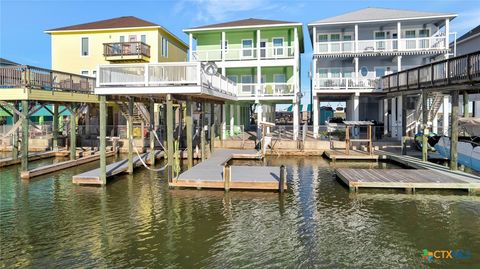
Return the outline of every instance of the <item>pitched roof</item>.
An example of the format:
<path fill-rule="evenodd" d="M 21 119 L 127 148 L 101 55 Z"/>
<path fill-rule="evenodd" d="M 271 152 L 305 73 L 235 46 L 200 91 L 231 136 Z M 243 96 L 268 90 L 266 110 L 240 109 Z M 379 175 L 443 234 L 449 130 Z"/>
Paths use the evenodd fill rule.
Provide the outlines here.
<path fill-rule="evenodd" d="M 4 58 L 0 58 L 0 66 L 11 66 L 20 65 L 20 64 L 6 59 Z"/>
<path fill-rule="evenodd" d="M 185 31 L 192 30 L 208 29 L 223 28 L 248 27 L 250 26 L 254 27 L 255 26 L 263 26 L 291 24 L 301 24 L 299 23 L 286 21 L 270 20 L 263 19 L 249 18 L 250 19 L 245 19 L 227 22 L 207 25 L 191 28 Z"/>
<path fill-rule="evenodd" d="M 480 34 L 480 25 L 478 25 L 478 26 L 469 31 L 457 39 L 457 44 L 462 41 L 467 39 L 475 35 Z"/>
<path fill-rule="evenodd" d="M 399 9 L 381 8 L 375 8 L 370 7 L 346 13 L 340 15 L 319 20 L 313 22 L 308 25 L 324 24 L 347 23 L 361 22 L 378 21 L 383 21 L 403 19 L 414 19 L 418 18 L 439 17 L 456 17 L 456 14 L 448 13 L 444 13 L 424 12 L 408 10 Z"/>
<path fill-rule="evenodd" d="M 121 28 L 126 28 L 147 27 L 158 26 L 160 25 L 147 21 L 143 20 L 133 16 L 123 16 L 125 17 L 120 17 L 104 20 L 97 21 L 69 26 L 47 30 L 47 32 L 56 31 L 86 30 L 104 29 Z"/>

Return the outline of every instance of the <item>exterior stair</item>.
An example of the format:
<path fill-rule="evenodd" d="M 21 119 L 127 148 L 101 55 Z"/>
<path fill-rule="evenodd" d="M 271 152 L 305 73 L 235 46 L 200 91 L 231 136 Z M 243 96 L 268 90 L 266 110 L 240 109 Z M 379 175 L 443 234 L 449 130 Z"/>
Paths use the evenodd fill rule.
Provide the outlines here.
<path fill-rule="evenodd" d="M 427 122 L 431 123 L 435 117 L 439 110 L 442 104 L 443 100 L 443 95 L 439 93 L 433 93 L 428 96 L 427 102 L 427 111 L 428 115 L 427 118 Z M 422 97 L 420 96 L 417 101 L 416 107 L 414 111 L 408 114 L 406 119 L 407 121 L 406 125 L 407 129 L 407 132 L 414 130 L 417 124 L 421 124 L 423 120 L 423 114 L 422 110 L 423 108 L 422 101 Z"/>

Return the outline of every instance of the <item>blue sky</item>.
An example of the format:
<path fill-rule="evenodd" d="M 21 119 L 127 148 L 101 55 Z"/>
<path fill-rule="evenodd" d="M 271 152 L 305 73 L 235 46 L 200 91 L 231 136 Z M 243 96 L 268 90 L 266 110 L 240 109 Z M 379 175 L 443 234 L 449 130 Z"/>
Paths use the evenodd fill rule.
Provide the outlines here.
<path fill-rule="evenodd" d="M 187 42 L 188 40 L 182 29 L 200 25 L 252 17 L 257 18 L 274 19 L 301 22 L 305 24 L 316 20 L 367 7 L 385 7 L 437 12 L 453 12 L 459 15 L 451 24 L 451 31 L 456 32 L 460 35 L 480 24 L 480 6 L 478 0 L 463 1 L 449 0 L 410 0 L 394 1 L 388 0 L 378 1 L 343 0 L 327 1 L 311 0 L 307 1 L 267 0 L 166 0 L 158 1 L 110 0 L 96 1 L 88 0 L 78 1 L 58 0 L 54 1 L 16 0 L 0 0 L 0 56 L 20 63 L 50 68 L 50 38 L 43 31 L 47 29 L 121 16 L 133 15 L 162 25 Z M 305 52 L 302 58 L 302 89 L 305 95 L 305 103 L 309 103 L 309 78 L 308 74 L 312 51 L 306 28 L 304 28 L 305 42 Z"/>

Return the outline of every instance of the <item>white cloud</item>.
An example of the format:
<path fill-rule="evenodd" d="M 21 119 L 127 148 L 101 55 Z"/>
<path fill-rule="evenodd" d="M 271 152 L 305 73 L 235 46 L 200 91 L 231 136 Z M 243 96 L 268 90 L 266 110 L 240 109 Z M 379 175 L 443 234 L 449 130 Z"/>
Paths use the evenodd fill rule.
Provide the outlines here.
<path fill-rule="evenodd" d="M 279 11 L 287 9 L 284 3 L 272 0 L 196 0 L 184 0 L 177 3 L 174 9 L 175 13 L 188 12 L 193 12 L 193 18 L 195 21 L 206 22 L 216 22 L 223 21 L 234 18 L 238 18 L 238 15 L 244 13 L 242 12 L 248 13 L 248 17 L 257 16 L 265 17 L 266 11 Z"/>

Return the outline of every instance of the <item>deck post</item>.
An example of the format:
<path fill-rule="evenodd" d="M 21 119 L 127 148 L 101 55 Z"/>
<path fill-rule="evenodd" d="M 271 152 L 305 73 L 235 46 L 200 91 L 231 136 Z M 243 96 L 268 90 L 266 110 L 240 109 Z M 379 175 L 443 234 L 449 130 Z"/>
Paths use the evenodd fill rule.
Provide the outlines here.
<path fill-rule="evenodd" d="M 201 144 L 201 160 L 204 161 L 205 159 L 205 149 L 206 151 L 205 144 L 205 128 L 203 124 L 202 123 L 200 132 Z"/>
<path fill-rule="evenodd" d="M 17 160 L 18 159 L 18 155 L 19 143 L 18 129 L 14 131 L 12 135 L 12 158 L 13 160 Z M 17 113 L 13 113 L 13 125 L 14 125 L 18 122 L 19 118 L 19 117 Z M 14 106 L 18 111 L 18 104 L 19 103 L 15 102 Z"/>
<path fill-rule="evenodd" d="M 133 117 L 134 105 L 134 101 L 133 97 L 128 99 L 128 105 L 127 125 L 128 135 L 128 166 L 127 173 L 132 174 L 134 169 L 133 166 L 133 138 L 134 140 L 133 133 Z"/>
<path fill-rule="evenodd" d="M 193 129 L 192 108 L 192 104 L 191 97 L 187 97 L 186 104 L 186 115 L 185 119 L 186 125 L 186 136 L 187 152 L 188 168 L 191 168 L 193 165 Z"/>
<path fill-rule="evenodd" d="M 469 97 L 467 91 L 464 91 L 463 94 L 463 117 L 468 118 L 470 113 L 469 112 Z"/>
<path fill-rule="evenodd" d="M 58 152 L 58 135 L 59 117 L 58 113 L 59 111 L 59 105 L 54 103 L 52 109 L 53 107 L 53 125 L 52 132 L 53 138 L 52 143 L 52 147 L 55 152 Z"/>
<path fill-rule="evenodd" d="M 227 193 L 230 189 L 231 173 L 231 168 L 229 164 L 225 164 L 224 167 L 223 172 L 224 184 L 224 188 Z"/>
<path fill-rule="evenodd" d="M 154 119 L 155 113 L 154 111 L 155 103 L 153 99 L 150 99 L 149 106 L 150 121 L 149 130 L 150 151 L 149 165 L 154 166 L 155 164 L 155 135 L 153 134 L 155 131 L 155 124 Z"/>
<path fill-rule="evenodd" d="M 70 116 L 70 160 L 75 160 L 76 158 L 76 135 L 77 137 L 76 127 L 77 123 L 76 125 L 77 110 L 73 105 L 70 111 L 71 115 Z"/>
<path fill-rule="evenodd" d="M 100 117 L 99 121 L 100 127 L 100 139 L 99 143 L 100 159 L 100 176 L 99 174 L 101 184 L 105 186 L 107 181 L 106 176 L 106 137 L 107 129 L 106 131 L 107 119 L 107 118 L 106 95 L 101 95 L 100 98 Z"/>
<path fill-rule="evenodd" d="M 214 151 L 214 146 L 216 134 L 215 121 L 215 107 L 214 103 L 211 103 L 210 106 L 210 113 L 211 119 L 210 124 L 211 122 L 210 133 L 210 153 L 211 155 Z"/>
<path fill-rule="evenodd" d="M 284 192 L 284 185 L 286 181 L 286 167 L 283 165 L 280 166 L 280 171 L 279 188 L 279 192 L 282 193 Z"/>
<path fill-rule="evenodd" d="M 459 91 L 456 90 L 452 92 L 452 103 L 451 118 L 450 141 L 450 169 L 453 170 L 457 170 L 458 168 L 458 162 L 457 164 L 458 158 L 457 146 L 458 144 L 458 128 L 459 106 Z"/>
<path fill-rule="evenodd" d="M 425 90 L 422 94 L 422 122 L 423 126 L 422 145 L 422 161 L 428 161 L 428 115 L 427 104 L 428 94 Z"/>
<path fill-rule="evenodd" d="M 168 176 L 168 180 L 170 183 L 173 177 L 173 166 L 174 138 L 173 134 L 174 130 L 174 126 L 173 107 L 173 102 L 171 94 L 167 94 L 166 99 L 166 114 L 167 136 L 167 154 Z"/>
<path fill-rule="evenodd" d="M 22 125 L 22 131 L 21 152 L 21 172 L 27 172 L 28 170 L 28 157 L 29 135 L 29 127 L 28 106 L 28 101 L 26 100 L 21 100 L 23 120 Z"/>

